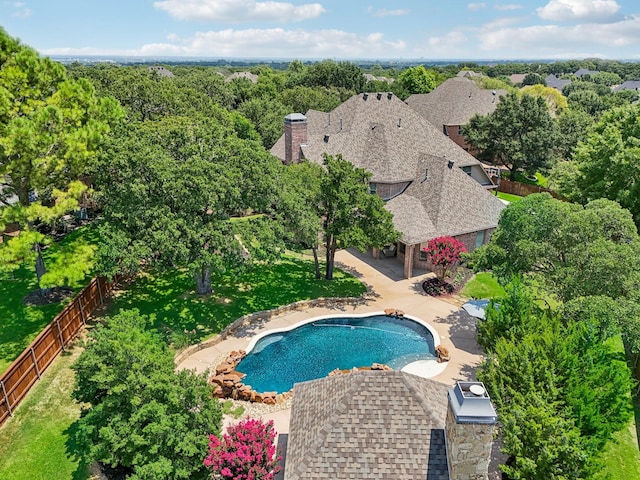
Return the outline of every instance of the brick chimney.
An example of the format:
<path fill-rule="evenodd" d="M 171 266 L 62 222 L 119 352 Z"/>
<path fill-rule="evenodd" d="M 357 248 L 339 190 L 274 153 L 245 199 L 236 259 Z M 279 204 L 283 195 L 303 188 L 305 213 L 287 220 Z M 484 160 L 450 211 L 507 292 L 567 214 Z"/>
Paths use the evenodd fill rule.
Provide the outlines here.
<path fill-rule="evenodd" d="M 285 164 L 299 163 L 301 158 L 301 145 L 306 145 L 308 140 L 307 131 L 307 118 L 303 114 L 297 113 L 293 113 L 286 116 L 284 121 L 285 125 Z"/>
<path fill-rule="evenodd" d="M 497 415 L 482 382 L 458 382 L 455 387 L 448 391 L 448 408 L 445 426 L 448 464 L 451 480 L 488 480 L 488 470 L 495 424 L 497 420 Z"/>

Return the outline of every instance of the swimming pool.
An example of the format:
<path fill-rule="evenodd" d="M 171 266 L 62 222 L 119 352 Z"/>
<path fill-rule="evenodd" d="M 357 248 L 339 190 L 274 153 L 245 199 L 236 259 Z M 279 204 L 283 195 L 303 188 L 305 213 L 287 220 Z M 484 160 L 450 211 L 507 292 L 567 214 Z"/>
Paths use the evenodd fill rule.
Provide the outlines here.
<path fill-rule="evenodd" d="M 247 356 L 237 365 L 236 370 L 247 375 L 242 382 L 259 392 L 275 391 L 279 393 L 291 390 L 295 383 L 325 377 L 334 369 L 348 369 L 380 363 L 388 365 L 395 370 L 420 360 L 434 360 L 434 342 L 439 343 L 438 334 L 427 325 L 412 317 L 393 317 L 382 314 L 366 315 L 318 317 L 294 326 L 286 330 L 272 330 L 257 337 L 249 344 Z"/>

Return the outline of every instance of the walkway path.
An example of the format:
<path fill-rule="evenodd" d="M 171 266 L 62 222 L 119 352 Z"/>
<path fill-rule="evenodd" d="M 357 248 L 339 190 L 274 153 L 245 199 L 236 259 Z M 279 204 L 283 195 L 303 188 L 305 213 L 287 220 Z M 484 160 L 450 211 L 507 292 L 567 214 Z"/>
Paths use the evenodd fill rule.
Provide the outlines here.
<path fill-rule="evenodd" d="M 432 378 L 448 385 L 453 385 L 456 381 L 467 380 L 475 380 L 475 370 L 482 359 L 481 350 L 475 339 L 475 319 L 454 304 L 428 296 L 422 290 L 421 285 L 424 279 L 434 274 L 427 273 L 408 279 L 402 278 L 402 265 L 393 259 L 385 259 L 375 260 L 364 254 L 348 251 L 339 251 L 336 255 L 337 265 L 357 277 L 368 286 L 371 292 L 371 298 L 365 305 L 351 306 L 344 306 L 337 308 L 311 308 L 307 310 L 287 313 L 273 319 L 266 323 L 250 327 L 214 345 L 194 353 L 180 362 L 178 369 L 193 369 L 199 372 L 213 368 L 233 350 L 246 349 L 253 336 L 266 330 L 287 327 L 307 319 L 323 315 L 341 313 L 349 314 L 357 313 L 380 312 L 387 308 L 397 308 L 430 324 L 440 336 L 441 344 L 450 350 L 451 361 L 446 363 L 443 371 Z M 255 404 L 247 407 L 250 415 L 259 415 L 265 420 L 273 419 L 278 433 L 288 433 L 290 409 L 288 404 L 272 407 Z"/>

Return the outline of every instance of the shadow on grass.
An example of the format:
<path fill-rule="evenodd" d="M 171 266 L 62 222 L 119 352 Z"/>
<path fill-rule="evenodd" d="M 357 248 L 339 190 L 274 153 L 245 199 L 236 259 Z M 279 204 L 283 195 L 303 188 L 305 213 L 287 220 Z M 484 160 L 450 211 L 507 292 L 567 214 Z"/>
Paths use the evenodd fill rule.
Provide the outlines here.
<path fill-rule="evenodd" d="M 106 314 L 112 315 L 123 309 L 138 308 L 141 313 L 149 316 L 155 328 L 162 332 L 169 341 L 189 333 L 189 343 L 196 343 L 221 331 L 237 318 L 250 313 L 271 309 L 294 302 L 322 297 L 357 297 L 365 291 L 365 287 L 355 278 L 338 269 L 335 273 L 335 279 L 331 281 L 315 279 L 314 265 L 311 261 L 289 258 L 276 264 L 257 266 L 245 274 L 236 278 L 226 275 L 214 282 L 214 293 L 209 296 L 198 296 L 195 292 L 195 283 L 192 276 L 185 270 L 149 273 L 142 275 L 125 290 L 118 292 Z"/>
<path fill-rule="evenodd" d="M 41 306 L 28 306 L 23 304 L 22 299 L 29 293 L 38 288 L 34 265 L 26 264 L 12 272 L 0 272 L 0 374 L 8 367 L 51 320 L 61 311 L 68 301 Z M 46 265 L 50 268 L 57 264 L 64 257 L 80 250 L 84 251 L 86 260 L 89 264 L 82 278 L 70 285 L 75 291 L 79 291 L 87 282 L 90 277 L 91 271 L 93 246 L 97 240 L 97 233 L 95 228 L 88 226 L 76 230 L 59 242 L 54 243 L 43 252 Z"/>

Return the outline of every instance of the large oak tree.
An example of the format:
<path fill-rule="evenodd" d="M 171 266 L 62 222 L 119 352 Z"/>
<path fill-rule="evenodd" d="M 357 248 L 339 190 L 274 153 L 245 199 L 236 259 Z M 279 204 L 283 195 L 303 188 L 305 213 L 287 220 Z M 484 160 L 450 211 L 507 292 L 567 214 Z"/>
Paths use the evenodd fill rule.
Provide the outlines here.
<path fill-rule="evenodd" d="M 494 112 L 485 116 L 475 115 L 463 129 L 465 139 L 480 154 L 481 158 L 506 167 L 510 172 L 511 179 L 518 170 L 530 174 L 551 166 L 556 135 L 556 126 L 544 98 L 527 94 L 509 93 L 501 97 Z"/>

